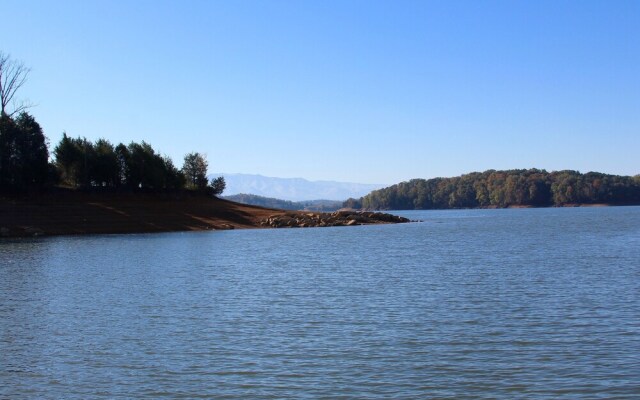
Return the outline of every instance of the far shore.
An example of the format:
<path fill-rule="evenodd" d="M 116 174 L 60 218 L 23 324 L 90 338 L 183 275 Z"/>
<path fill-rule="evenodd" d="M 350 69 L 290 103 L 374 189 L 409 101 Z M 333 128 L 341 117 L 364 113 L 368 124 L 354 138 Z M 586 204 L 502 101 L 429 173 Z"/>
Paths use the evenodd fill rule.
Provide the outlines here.
<path fill-rule="evenodd" d="M 568 203 L 559 206 L 545 207 L 546 208 L 550 208 L 554 207 L 563 208 L 586 207 L 605 207 L 616 206 L 612 204 L 600 203 Z M 541 208 L 528 205 L 511 205 L 506 208 Z"/>

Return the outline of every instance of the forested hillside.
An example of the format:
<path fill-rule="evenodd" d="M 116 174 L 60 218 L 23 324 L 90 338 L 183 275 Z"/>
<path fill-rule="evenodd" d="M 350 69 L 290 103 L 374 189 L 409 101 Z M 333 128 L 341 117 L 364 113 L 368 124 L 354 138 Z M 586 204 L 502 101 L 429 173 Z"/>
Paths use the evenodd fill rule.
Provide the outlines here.
<path fill-rule="evenodd" d="M 358 200 L 350 199 L 345 206 L 373 209 L 438 209 L 461 208 L 525 206 L 541 207 L 574 204 L 640 204 L 640 176 L 621 176 L 592 172 L 584 174 L 569 170 L 549 172 L 537 169 L 475 172 L 453 178 L 416 179 L 374 191 Z"/>
<path fill-rule="evenodd" d="M 328 200 L 292 201 L 266 197 L 252 194 L 235 194 L 237 195 L 225 196 L 224 198 L 238 203 L 285 210 L 302 210 L 325 211 L 334 211 L 342 207 L 342 202 L 338 201 Z"/>

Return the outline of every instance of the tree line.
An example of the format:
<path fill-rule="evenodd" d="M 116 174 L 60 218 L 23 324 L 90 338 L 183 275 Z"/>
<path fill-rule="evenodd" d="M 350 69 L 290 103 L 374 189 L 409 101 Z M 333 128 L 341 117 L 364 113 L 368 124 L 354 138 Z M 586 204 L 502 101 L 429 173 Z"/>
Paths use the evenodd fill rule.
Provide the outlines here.
<path fill-rule="evenodd" d="M 549 172 L 537 169 L 518 169 L 514 170 L 476 172 L 449 178 L 415 179 L 375 191 L 359 199 L 349 199 L 342 205 L 346 207 L 372 209 L 442 209 L 522 206 L 543 207 L 573 204 L 640 204 L 640 176 L 622 176 L 593 172 L 583 174 L 577 171 L 568 170 Z"/>
<path fill-rule="evenodd" d="M 208 163 L 205 156 L 199 153 L 190 153 L 185 156 L 182 168 L 178 169 L 170 158 L 162 155 L 146 142 L 114 145 L 106 139 L 99 139 L 93 142 L 81 137 L 71 138 L 65 134 L 54 150 L 55 164 L 59 173 L 60 182 L 68 186 L 84 188 L 98 187 L 118 189 L 156 191 L 188 189 L 209 192 L 215 195 L 221 194 L 225 187 L 224 178 L 220 177 L 209 182 L 207 177 Z"/>
<path fill-rule="evenodd" d="M 47 139 L 35 118 L 26 111 L 32 105 L 27 102 L 16 102 L 15 95 L 26 81 L 29 71 L 24 65 L 0 51 L 0 192 L 22 192 L 42 189 L 49 186 L 60 185 L 81 189 L 102 188 L 113 190 L 173 191 L 187 189 L 219 195 L 225 190 L 224 177 L 213 178 L 209 183 L 207 176 L 208 163 L 205 156 L 197 152 L 186 154 L 181 170 L 177 168 L 169 157 L 161 155 L 147 142 L 114 145 L 104 138 L 92 142 L 83 137 L 71 138 L 65 134 L 53 150 L 54 159 L 49 161 L 50 155 Z"/>
<path fill-rule="evenodd" d="M 225 187 L 224 177 L 213 178 L 210 182 L 207 177 L 208 163 L 206 156 L 197 152 L 186 154 L 182 168 L 178 169 L 169 157 L 161 154 L 145 141 L 113 145 L 108 139 L 88 140 L 83 137 L 71 138 L 65 132 L 59 143 L 53 148 L 53 160 L 49 160 L 49 153 L 47 140 L 40 126 L 31 115 L 23 111 L 15 118 L 5 114 L 0 117 L 0 189 L 4 192 L 20 192 L 58 185 L 79 189 L 93 189 L 100 188 L 113 191 L 142 191 L 149 192 L 172 191 L 187 189 L 220 196 Z"/>
<path fill-rule="evenodd" d="M 225 199 L 244 204 L 260 206 L 267 208 L 272 208 L 286 210 L 298 210 L 321 211 L 335 211 L 342 207 L 342 201 L 324 200 L 291 201 L 250 194 L 234 194 L 236 195 L 224 196 Z"/>

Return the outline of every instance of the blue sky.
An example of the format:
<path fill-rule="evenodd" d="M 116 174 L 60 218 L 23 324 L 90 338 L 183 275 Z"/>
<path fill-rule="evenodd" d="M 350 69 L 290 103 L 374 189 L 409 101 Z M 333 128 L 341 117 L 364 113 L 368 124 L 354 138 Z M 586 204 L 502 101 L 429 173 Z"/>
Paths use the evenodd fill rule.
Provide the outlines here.
<path fill-rule="evenodd" d="M 104 137 L 115 143 L 146 140 L 181 166 L 183 155 L 194 150 L 208 154 L 210 171 L 252 173 L 271 176 L 373 183 L 393 183 L 419 177 L 453 176 L 473 171 L 518 168 L 571 169 L 629 175 L 640 174 L 640 2 L 636 1 L 196 1 L 0 1 L 3 17 L 0 49 L 33 68 L 28 83 L 19 94 L 38 105 L 31 110 L 54 146 L 65 131 L 71 136 Z"/>

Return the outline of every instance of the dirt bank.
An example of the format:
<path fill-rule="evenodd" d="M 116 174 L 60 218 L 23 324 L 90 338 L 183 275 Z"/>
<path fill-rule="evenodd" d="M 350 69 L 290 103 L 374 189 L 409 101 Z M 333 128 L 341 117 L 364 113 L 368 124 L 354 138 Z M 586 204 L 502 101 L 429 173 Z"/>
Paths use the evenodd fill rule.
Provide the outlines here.
<path fill-rule="evenodd" d="M 0 197 L 0 236 L 10 237 L 51 235 L 101 234 L 120 233 L 138 233 L 253 228 L 265 227 L 264 220 L 281 215 L 291 215 L 291 211 L 277 210 L 241 204 L 225 200 L 192 194 L 145 194 L 85 193 L 61 190 L 49 193 L 17 197 Z"/>

